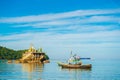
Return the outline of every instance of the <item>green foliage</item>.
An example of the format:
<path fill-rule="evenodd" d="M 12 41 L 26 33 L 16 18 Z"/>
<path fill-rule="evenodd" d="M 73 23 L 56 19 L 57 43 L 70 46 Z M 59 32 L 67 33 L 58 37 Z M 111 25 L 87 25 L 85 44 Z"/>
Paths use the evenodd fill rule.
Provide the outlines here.
<path fill-rule="evenodd" d="M 45 53 L 45 59 L 48 60 L 49 60 L 48 54 L 47 56 Z"/>
<path fill-rule="evenodd" d="M 16 60 L 14 59 L 19 59 L 23 56 L 21 55 L 26 51 L 24 50 L 16 50 L 18 51 L 4 47 L 0 46 L 0 59 L 1 59 L 14 60 L 12 59 Z"/>

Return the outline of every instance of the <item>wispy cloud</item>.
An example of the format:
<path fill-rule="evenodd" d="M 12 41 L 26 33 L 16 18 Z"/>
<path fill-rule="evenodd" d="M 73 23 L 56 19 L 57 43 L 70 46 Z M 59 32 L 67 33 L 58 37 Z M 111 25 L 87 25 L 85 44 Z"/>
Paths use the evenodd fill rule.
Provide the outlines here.
<path fill-rule="evenodd" d="M 82 32 L 88 32 L 101 31 L 118 30 L 120 29 L 119 27 L 120 21 L 120 17 L 119 12 L 120 14 L 120 9 L 106 9 L 104 10 L 99 9 L 95 10 L 78 10 L 69 12 L 57 13 L 48 14 L 36 15 L 27 16 L 15 17 L 11 17 L 7 18 L 7 17 L 0 18 L 0 23 L 13 24 L 12 26 L 17 28 L 18 27 L 26 27 L 39 28 L 43 28 L 47 29 L 46 32 L 50 32 L 49 31 L 53 33 L 59 31 L 64 31 L 77 32 L 75 33 Z M 24 35 L 20 34 L 22 35 L 17 35 L 19 36 Z M 33 30 L 34 32 L 34 29 Z"/>
<path fill-rule="evenodd" d="M 55 34 L 43 32 L 41 33 L 42 32 L 31 33 L 17 34 L 5 36 L 0 36 L 0 41 L 5 40 L 6 43 L 6 41 L 10 42 L 9 41 L 11 42 L 13 39 L 13 41 L 15 40 L 19 40 L 18 42 L 23 40 L 27 40 L 25 39 L 32 41 L 36 40 L 37 41 L 44 41 L 51 42 L 55 44 L 58 42 L 62 43 L 62 42 L 66 43 L 70 42 L 70 43 L 75 44 L 71 42 L 77 42 L 81 43 L 80 44 L 84 42 L 84 44 L 89 44 L 85 42 L 96 42 L 94 41 L 103 42 L 104 44 L 104 40 L 106 44 L 106 41 L 111 42 L 109 41 L 113 42 L 120 41 L 120 34 L 119 36 L 120 30 L 117 30 L 113 31 L 107 31 L 103 32 L 105 31 L 90 33 L 80 33 L 82 34 L 76 33 L 75 34 L 71 33 L 62 35 L 64 34 Z"/>
<path fill-rule="evenodd" d="M 108 9 L 104 10 L 99 9 L 95 10 L 78 10 L 69 12 L 57 13 L 48 14 L 36 15 L 26 16 L 16 17 L 4 18 L 6 17 L 0 18 L 0 23 L 12 24 L 12 27 L 22 27 L 20 28 L 24 27 L 39 28 L 45 28 L 46 30 L 46 31 L 65 32 L 69 31 L 78 32 L 97 31 L 108 30 L 115 29 L 120 29 L 120 28 L 118 28 L 118 27 L 120 23 L 120 17 L 119 12 L 120 14 L 120 9 L 112 9 L 106 10 Z M 112 27 L 111 26 L 111 25 L 115 27 L 114 28 Z M 103 25 L 106 24 L 108 25 Z"/>
<path fill-rule="evenodd" d="M 45 26 L 43 27 L 48 26 L 57 26 L 72 25 L 78 25 L 82 24 L 97 23 L 105 22 L 114 23 L 119 23 L 120 19 L 120 17 L 110 16 L 90 16 L 92 17 L 78 18 L 80 17 L 74 18 L 65 19 L 59 20 L 54 20 L 41 22 L 29 23 L 24 24 L 20 25 L 17 26 L 21 27 L 24 26 L 25 27 L 29 26 L 34 27 L 38 27 L 36 28 L 41 27 Z"/>
<path fill-rule="evenodd" d="M 69 12 L 59 13 L 53 13 L 49 14 L 37 15 L 26 16 L 16 17 L 4 17 L 0 18 L 0 23 L 26 23 L 31 22 L 44 21 L 55 20 L 69 18 L 77 17 L 90 16 L 100 15 L 113 14 L 119 14 L 120 13 L 120 9 L 113 9 L 107 10 L 103 10 L 97 9 L 99 10 L 78 10 Z"/>

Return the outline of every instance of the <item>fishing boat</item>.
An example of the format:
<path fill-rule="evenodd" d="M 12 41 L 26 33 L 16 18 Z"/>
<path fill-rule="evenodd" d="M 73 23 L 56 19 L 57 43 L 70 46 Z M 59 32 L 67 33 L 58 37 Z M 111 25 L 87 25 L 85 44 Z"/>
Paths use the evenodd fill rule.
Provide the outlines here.
<path fill-rule="evenodd" d="M 91 69 L 92 65 L 90 64 L 84 64 L 84 65 L 80 63 L 81 64 L 77 63 L 79 64 L 70 64 L 61 62 L 57 62 L 59 63 L 57 64 L 63 68 L 67 68 L 78 69 Z"/>
<path fill-rule="evenodd" d="M 76 68 L 83 69 L 91 69 L 92 65 L 90 64 L 82 64 L 80 57 L 80 56 L 75 55 L 77 54 L 73 55 L 71 51 L 71 55 L 70 58 L 69 58 L 67 63 L 59 62 L 58 61 L 58 65 L 62 67 L 63 68 L 73 68 L 78 69 Z"/>

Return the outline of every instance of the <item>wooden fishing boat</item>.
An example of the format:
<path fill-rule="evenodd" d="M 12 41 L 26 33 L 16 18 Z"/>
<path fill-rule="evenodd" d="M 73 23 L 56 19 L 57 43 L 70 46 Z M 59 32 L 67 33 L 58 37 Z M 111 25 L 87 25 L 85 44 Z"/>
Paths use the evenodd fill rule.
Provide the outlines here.
<path fill-rule="evenodd" d="M 67 68 L 80 69 L 91 69 L 92 65 L 90 64 L 83 64 L 85 65 L 81 64 L 70 64 L 59 62 L 58 61 L 58 65 L 62 67 L 63 68 Z"/>

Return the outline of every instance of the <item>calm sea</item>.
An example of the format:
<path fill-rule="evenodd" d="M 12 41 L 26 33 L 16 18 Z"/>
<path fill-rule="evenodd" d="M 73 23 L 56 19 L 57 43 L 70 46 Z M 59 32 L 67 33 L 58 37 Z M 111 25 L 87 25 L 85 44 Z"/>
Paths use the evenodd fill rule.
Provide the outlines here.
<path fill-rule="evenodd" d="M 58 61 L 64 61 L 62 60 L 51 60 L 51 62 L 47 64 L 41 65 L 43 64 L 33 64 L 23 63 L 25 64 L 19 63 L 20 64 L 12 63 L 6 63 L 2 61 L 0 61 L 0 80 L 120 80 L 120 61 L 118 60 L 82 60 L 84 64 L 91 63 L 92 65 L 92 69 L 88 70 L 82 69 L 61 69 L 57 64 Z"/>

